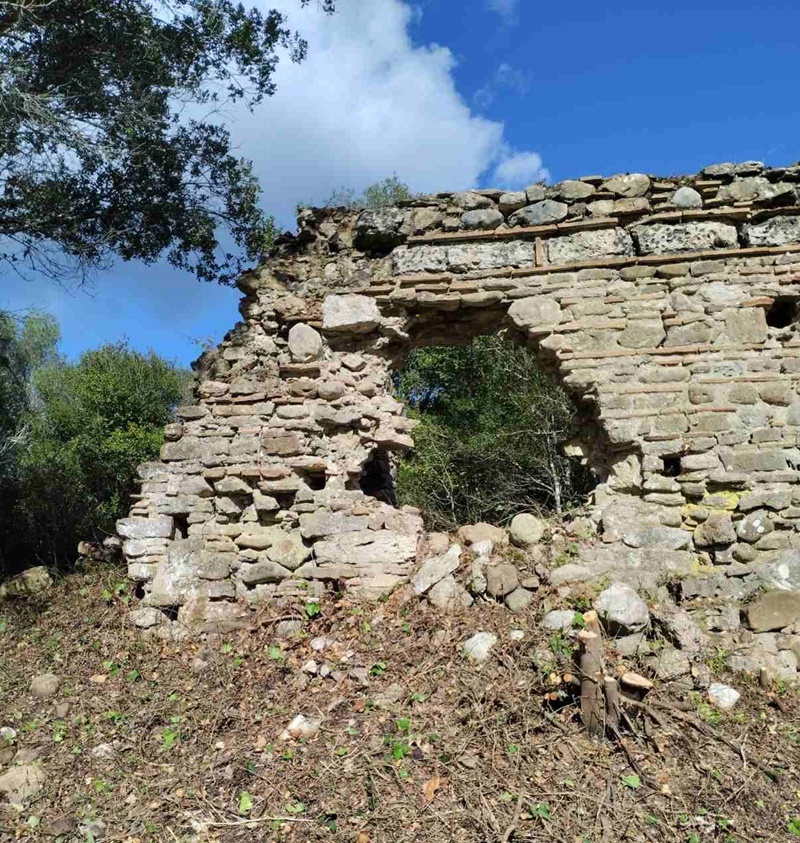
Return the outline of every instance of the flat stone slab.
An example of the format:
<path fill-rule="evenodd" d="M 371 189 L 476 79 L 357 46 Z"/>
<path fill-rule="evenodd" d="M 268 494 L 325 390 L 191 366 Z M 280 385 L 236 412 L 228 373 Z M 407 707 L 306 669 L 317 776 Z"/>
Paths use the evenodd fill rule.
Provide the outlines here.
<path fill-rule="evenodd" d="M 768 632 L 782 629 L 800 620 L 800 592 L 775 590 L 762 594 L 751 604 L 747 608 L 747 616 L 748 624 L 754 632 Z"/>

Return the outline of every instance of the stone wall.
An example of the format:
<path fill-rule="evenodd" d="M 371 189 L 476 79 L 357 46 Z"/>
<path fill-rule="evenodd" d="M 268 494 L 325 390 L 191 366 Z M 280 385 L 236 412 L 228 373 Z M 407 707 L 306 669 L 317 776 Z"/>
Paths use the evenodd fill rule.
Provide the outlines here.
<path fill-rule="evenodd" d="M 800 448 L 800 342 L 797 303 L 800 298 L 800 164 L 775 170 L 749 162 L 708 167 L 698 176 L 659 179 L 640 174 L 584 178 L 512 193 L 490 190 L 429 196 L 377 211 L 303 210 L 297 235 L 284 235 L 266 265 L 242 277 L 241 323 L 198 363 L 198 404 L 178 410 L 179 422 L 168 427 L 160 462 L 141 466 L 142 491 L 119 526 L 131 577 L 143 586 L 134 622 L 166 634 L 229 628 L 244 622 L 249 606 L 277 598 L 317 600 L 327 581 L 375 597 L 410 579 L 424 535 L 419 512 L 395 508 L 385 468 L 392 453 L 412 445 L 410 421 L 390 391 L 390 375 L 414 345 L 456 343 L 497 330 L 532 346 L 575 399 L 585 434 L 568 448 L 588 461 L 598 476 L 593 512 L 600 538 L 580 558 L 551 572 L 554 584 L 614 576 L 652 593 L 681 579 L 684 600 L 701 600 L 707 628 L 724 630 L 735 622 L 723 604 L 761 588 L 800 589 Z"/>

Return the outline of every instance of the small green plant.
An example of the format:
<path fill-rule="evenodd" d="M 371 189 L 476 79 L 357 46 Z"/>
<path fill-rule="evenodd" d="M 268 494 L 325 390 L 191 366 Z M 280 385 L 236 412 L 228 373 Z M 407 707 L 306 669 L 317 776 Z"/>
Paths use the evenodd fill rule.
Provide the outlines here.
<path fill-rule="evenodd" d="M 320 603 L 311 601 L 306 603 L 304 609 L 306 615 L 310 620 L 320 615 L 321 612 Z"/>
<path fill-rule="evenodd" d="M 179 739 L 179 732 L 168 728 L 163 731 L 161 735 L 161 744 L 164 749 L 169 751 Z"/>
<path fill-rule="evenodd" d="M 113 786 L 109 783 L 102 779 L 96 779 L 92 781 L 92 787 L 96 794 L 105 794 L 109 793 L 113 790 Z"/>
<path fill-rule="evenodd" d="M 507 752 L 510 756 L 519 753 L 520 749 L 519 745 L 515 743 L 510 743 L 507 747 Z"/>
<path fill-rule="evenodd" d="M 411 753 L 411 746 L 404 741 L 394 741 L 392 744 L 392 757 L 396 760 L 402 760 Z"/>
<path fill-rule="evenodd" d="M 396 722 L 396 726 L 397 730 L 404 733 L 408 733 L 410 726 L 410 718 L 399 718 Z"/>
<path fill-rule="evenodd" d="M 279 661 L 285 660 L 285 656 L 283 651 L 280 646 L 276 645 L 270 645 L 268 649 L 268 656 L 270 660 Z"/>
<path fill-rule="evenodd" d="M 246 791 L 241 791 L 239 795 L 238 805 L 237 808 L 239 815 L 244 816 L 248 814 L 252 810 L 253 804 L 252 798 L 250 793 Z"/>
<path fill-rule="evenodd" d="M 631 774 L 620 778 L 624 786 L 631 789 L 639 789 L 642 783 L 640 777 L 636 774 Z"/>
<path fill-rule="evenodd" d="M 534 819 L 551 820 L 551 810 L 549 804 L 545 802 L 541 802 L 528 808 L 527 813 L 528 818 Z"/>
<path fill-rule="evenodd" d="M 230 643 L 224 643 L 221 648 L 220 652 L 224 655 L 227 655 L 233 652 L 234 646 Z"/>
<path fill-rule="evenodd" d="M 305 812 L 306 808 L 305 804 L 300 801 L 295 801 L 286 804 L 285 807 L 286 812 L 291 815 L 299 815 Z"/>
<path fill-rule="evenodd" d="M 789 819 L 787 823 L 787 830 L 790 835 L 800 838 L 800 816 L 796 816 Z"/>
<path fill-rule="evenodd" d="M 63 742 L 67 731 L 67 726 L 65 722 L 61 720 L 54 722 L 52 739 L 54 743 L 58 743 Z"/>
<path fill-rule="evenodd" d="M 715 674 L 719 674 L 724 672 L 726 668 L 728 659 L 730 655 L 729 651 L 723 648 L 717 648 L 714 655 L 707 660 L 707 664 L 710 670 Z"/>
<path fill-rule="evenodd" d="M 132 669 L 126 673 L 125 678 L 126 682 L 134 683 L 140 680 L 142 676 L 141 672 L 136 669 Z"/>
<path fill-rule="evenodd" d="M 383 676 L 387 668 L 386 662 L 381 661 L 377 661 L 370 669 L 370 675 L 375 677 L 379 677 Z"/>

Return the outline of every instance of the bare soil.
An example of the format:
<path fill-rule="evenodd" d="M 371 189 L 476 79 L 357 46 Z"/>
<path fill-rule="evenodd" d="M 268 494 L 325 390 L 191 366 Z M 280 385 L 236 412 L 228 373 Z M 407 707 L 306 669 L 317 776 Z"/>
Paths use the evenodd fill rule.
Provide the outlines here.
<path fill-rule="evenodd" d="M 303 606 L 264 609 L 251 628 L 205 641 L 175 643 L 146 638 L 126 620 L 128 589 L 121 571 L 98 566 L 66 577 L 41 598 L 0 605 L 0 724 L 17 730 L 15 749 L 38 759 L 48 776 L 43 792 L 21 812 L 0 805 L 0 840 L 209 841 L 347 841 L 353 843 L 561 841 L 565 843 L 786 841 L 800 838 L 800 705 L 794 690 L 780 689 L 781 712 L 754 679 L 721 675 L 743 693 L 730 712 L 717 712 L 705 703 L 703 694 L 657 683 L 642 706 L 627 705 L 624 741 L 594 742 L 583 733 L 574 686 L 563 683 L 564 672 L 574 671 L 567 641 L 539 629 L 545 587 L 529 610 L 517 616 L 490 602 L 446 617 L 402 590 L 383 603 L 367 605 L 333 595 L 311 619 Z M 499 637 L 488 661 L 479 665 L 462 656 L 463 641 L 481 629 Z M 280 740 L 281 732 L 300 713 L 322 721 L 318 734 L 307 740 Z M 41 701 L 29 693 L 31 677 L 46 671 L 64 679 L 56 697 Z M 275 624 L 291 616 L 303 620 L 302 632 L 279 640 Z M 311 658 L 334 676 L 309 675 L 300 669 Z M 321 653 L 311 648 L 313 639 L 332 640 Z"/>

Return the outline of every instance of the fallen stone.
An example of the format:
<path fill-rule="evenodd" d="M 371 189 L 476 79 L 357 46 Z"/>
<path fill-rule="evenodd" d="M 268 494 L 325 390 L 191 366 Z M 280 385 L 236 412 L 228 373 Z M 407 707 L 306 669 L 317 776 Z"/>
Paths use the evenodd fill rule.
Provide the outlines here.
<path fill-rule="evenodd" d="M 574 625 L 576 612 L 572 610 L 567 609 L 565 610 L 551 610 L 544 615 L 541 621 L 541 626 L 547 630 L 561 631 L 569 629 Z"/>
<path fill-rule="evenodd" d="M 522 547 L 528 547 L 539 543 L 544 535 L 546 524 L 544 521 L 529 513 L 520 513 L 513 518 L 509 526 L 509 534 L 511 541 L 515 546 Z"/>
<path fill-rule="evenodd" d="M 515 613 L 523 611 L 533 602 L 533 596 L 532 592 L 524 588 L 520 587 L 505 596 L 505 605 L 510 611 Z"/>
<path fill-rule="evenodd" d="M 719 708 L 725 710 L 733 708 L 740 698 L 740 693 L 730 686 L 720 683 L 711 683 L 708 688 L 708 697 L 710 702 Z"/>
<path fill-rule="evenodd" d="M 50 673 L 46 673 L 35 676 L 32 680 L 30 686 L 30 691 L 33 696 L 42 699 L 50 698 L 57 693 L 62 681 L 57 675 Z"/>
<path fill-rule="evenodd" d="M 463 654 L 469 659 L 476 662 L 484 662 L 489 656 L 491 650 L 496 644 L 498 639 L 495 634 L 488 632 L 478 632 L 469 638 L 463 645 Z"/>
<path fill-rule="evenodd" d="M 491 596 L 497 598 L 505 597 L 519 587 L 519 572 L 514 564 L 506 563 L 499 564 L 491 565 L 486 568 L 487 593 Z"/>
<path fill-rule="evenodd" d="M 691 662 L 686 652 L 670 646 L 666 646 L 653 660 L 654 669 L 657 677 L 663 680 L 668 681 L 680 676 L 684 676 L 689 674 L 691 670 Z"/>
<path fill-rule="evenodd" d="M 448 551 L 441 556 L 431 558 L 425 561 L 412 579 L 412 586 L 416 594 L 424 594 L 438 582 L 456 571 L 460 563 L 461 549 L 460 545 L 452 545 Z"/>
<path fill-rule="evenodd" d="M 603 591 L 597 598 L 594 605 L 610 634 L 628 634 L 640 631 L 649 624 L 649 611 L 647 605 L 639 596 L 633 588 L 621 582 L 616 582 Z"/>
<path fill-rule="evenodd" d="M 12 767 L 0 777 L 0 793 L 5 793 L 12 804 L 17 805 L 22 805 L 39 794 L 43 787 L 46 780 L 46 774 L 40 766 L 33 764 L 24 764 Z"/>
<path fill-rule="evenodd" d="M 37 595 L 52 587 L 53 581 L 45 566 L 35 566 L 24 571 L 14 577 L 6 583 L 0 584 L 0 599 L 7 598 L 23 598 Z"/>
<path fill-rule="evenodd" d="M 279 740 L 303 739 L 307 740 L 316 736 L 320 729 L 322 721 L 320 719 L 308 718 L 302 714 L 298 714 L 288 725 L 284 731 L 279 736 Z"/>
<path fill-rule="evenodd" d="M 496 546 L 507 544 L 508 540 L 508 535 L 504 529 L 488 523 L 479 523 L 477 524 L 461 526 L 457 532 L 458 538 L 467 545 L 472 545 L 479 542 L 490 540 Z"/>
<path fill-rule="evenodd" d="M 100 743 L 91 749 L 90 756 L 96 759 L 108 759 L 113 757 L 116 755 L 116 751 L 112 745 L 108 743 Z"/>
<path fill-rule="evenodd" d="M 453 611 L 471 606 L 474 600 L 465 589 L 456 581 L 452 574 L 445 577 L 435 584 L 428 592 L 428 599 L 432 605 L 443 611 Z"/>
<path fill-rule="evenodd" d="M 760 595 L 747 607 L 746 612 L 749 627 L 756 633 L 783 629 L 800 620 L 800 591 L 773 590 Z"/>

